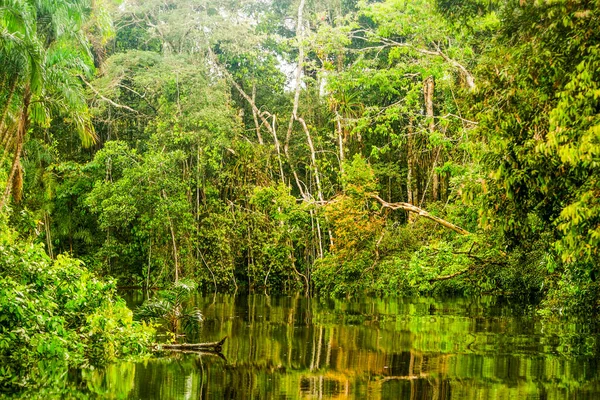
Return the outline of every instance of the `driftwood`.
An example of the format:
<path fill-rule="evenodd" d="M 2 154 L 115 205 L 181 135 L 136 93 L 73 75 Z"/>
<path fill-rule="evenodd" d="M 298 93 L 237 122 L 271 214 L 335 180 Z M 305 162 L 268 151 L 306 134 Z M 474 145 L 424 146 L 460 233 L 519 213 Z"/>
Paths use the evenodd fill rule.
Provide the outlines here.
<path fill-rule="evenodd" d="M 414 213 L 420 216 L 434 221 L 441 225 L 458 233 L 462 235 L 468 235 L 471 233 L 464 229 L 445 220 L 435 216 L 420 208 L 409 203 L 400 202 L 396 203 L 391 203 L 387 202 L 376 195 L 372 195 L 374 199 L 381 203 L 384 208 L 388 208 L 394 210 L 401 209 L 410 212 Z"/>
<path fill-rule="evenodd" d="M 183 352 L 194 351 L 212 352 L 219 353 L 222 351 L 222 347 L 224 343 L 227 338 L 227 336 L 217 342 L 199 343 L 166 344 L 159 344 L 154 346 L 156 350 L 161 351 L 179 351 Z"/>

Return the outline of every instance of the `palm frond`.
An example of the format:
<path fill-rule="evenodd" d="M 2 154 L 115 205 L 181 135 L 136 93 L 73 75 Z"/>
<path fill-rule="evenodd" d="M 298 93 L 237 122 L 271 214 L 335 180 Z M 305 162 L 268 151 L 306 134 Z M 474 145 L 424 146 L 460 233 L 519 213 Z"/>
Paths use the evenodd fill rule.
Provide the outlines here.
<path fill-rule="evenodd" d="M 189 298 L 197 289 L 197 285 L 193 280 L 183 279 L 173 285 L 171 289 L 159 292 L 155 297 L 144 302 L 135 312 L 136 318 L 151 321 L 159 321 L 163 323 L 167 329 L 174 331 L 179 329 L 178 327 L 188 330 L 196 330 L 203 321 L 203 316 L 201 311 L 197 308 L 186 307 L 185 303 Z"/>
<path fill-rule="evenodd" d="M 140 306 L 136 309 L 135 314 L 136 318 L 143 320 L 149 321 L 159 319 L 163 319 L 167 317 L 172 308 L 172 303 L 164 299 L 160 298 L 153 298 L 146 301 Z"/>
<path fill-rule="evenodd" d="M 31 6 L 30 2 L 15 0 L 5 0 L 0 7 L 0 26 L 4 27 L 11 32 L 20 33 L 24 36 L 28 36 L 33 32 L 35 32 L 35 25 L 31 26 L 35 21 L 35 9 Z"/>
<path fill-rule="evenodd" d="M 197 283 L 190 279 L 181 279 L 173 285 L 172 291 L 177 293 L 183 297 L 187 297 L 191 294 L 197 290 Z"/>

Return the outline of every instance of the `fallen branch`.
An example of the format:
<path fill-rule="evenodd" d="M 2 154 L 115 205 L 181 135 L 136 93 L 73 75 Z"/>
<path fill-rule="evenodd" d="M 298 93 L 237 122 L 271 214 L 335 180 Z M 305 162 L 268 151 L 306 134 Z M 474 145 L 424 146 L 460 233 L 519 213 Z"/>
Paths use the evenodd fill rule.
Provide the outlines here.
<path fill-rule="evenodd" d="M 426 211 L 419 207 L 413 205 L 409 203 L 400 202 L 396 203 L 391 203 L 387 202 L 376 195 L 371 196 L 380 203 L 381 203 L 384 208 L 388 208 L 394 210 L 400 209 L 417 214 L 418 215 L 436 222 L 441 225 L 458 233 L 462 235 L 468 235 L 471 233 L 464 229 L 452 223 L 441 218 L 435 216 Z"/>
<path fill-rule="evenodd" d="M 217 342 L 199 343 L 168 344 L 158 344 L 153 346 L 156 351 L 161 351 L 165 350 L 172 351 L 210 351 L 218 353 L 222 352 L 222 347 L 224 343 L 227 338 L 227 336 Z"/>

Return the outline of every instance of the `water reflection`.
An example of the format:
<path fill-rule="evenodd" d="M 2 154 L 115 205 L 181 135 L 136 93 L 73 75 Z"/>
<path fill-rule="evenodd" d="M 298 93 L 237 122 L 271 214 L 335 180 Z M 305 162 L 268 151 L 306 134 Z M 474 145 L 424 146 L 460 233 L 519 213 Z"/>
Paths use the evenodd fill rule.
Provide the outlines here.
<path fill-rule="evenodd" d="M 225 360 L 213 355 L 175 354 L 138 363 L 121 363 L 102 370 L 86 371 L 71 381 L 76 389 L 101 398 L 130 399 L 294 399 L 300 398 L 421 399 L 600 399 L 600 374 L 598 370 L 597 333 L 586 326 L 564 323 L 544 323 L 534 317 L 529 306 L 497 298 L 438 300 L 434 299 L 388 300 L 365 298 L 348 301 L 316 300 L 298 296 L 284 297 L 215 295 L 195 298 L 195 305 L 204 311 L 205 322 L 195 341 L 216 341 L 228 335 L 223 351 Z"/>

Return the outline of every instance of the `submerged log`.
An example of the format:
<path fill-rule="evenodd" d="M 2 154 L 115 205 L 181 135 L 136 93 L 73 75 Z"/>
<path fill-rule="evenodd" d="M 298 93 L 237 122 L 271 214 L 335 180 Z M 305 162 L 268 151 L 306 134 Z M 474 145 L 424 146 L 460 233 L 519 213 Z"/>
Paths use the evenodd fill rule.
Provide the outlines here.
<path fill-rule="evenodd" d="M 224 343 L 227 338 L 227 336 L 217 342 L 199 343 L 166 344 L 161 344 L 155 345 L 155 349 L 159 351 L 165 350 L 170 351 L 195 351 L 214 352 L 219 353 L 222 351 L 222 347 Z"/>

